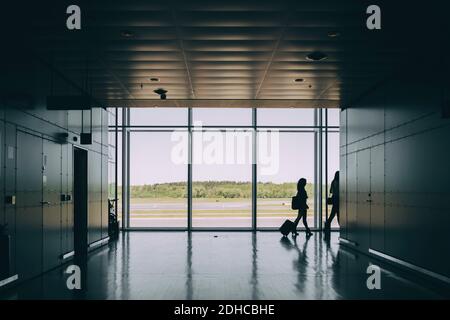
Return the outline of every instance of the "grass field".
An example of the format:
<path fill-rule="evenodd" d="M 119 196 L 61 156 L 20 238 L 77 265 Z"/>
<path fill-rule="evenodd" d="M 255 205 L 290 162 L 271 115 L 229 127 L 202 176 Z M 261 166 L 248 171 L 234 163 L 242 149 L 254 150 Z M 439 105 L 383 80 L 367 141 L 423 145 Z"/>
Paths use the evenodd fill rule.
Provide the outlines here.
<path fill-rule="evenodd" d="M 193 182 L 192 215 L 193 219 L 208 224 L 243 224 L 248 223 L 238 221 L 251 221 L 252 211 L 251 191 L 252 193 L 251 182 L 222 181 Z M 130 186 L 130 217 L 132 225 L 147 226 L 185 225 L 187 217 L 187 186 L 185 182 L 159 184 L 135 186 Z M 297 211 L 291 209 L 291 198 L 296 192 L 296 182 L 279 184 L 271 183 L 258 183 L 257 188 L 258 195 L 257 202 L 257 217 L 266 226 L 276 226 L 286 219 L 294 219 L 297 215 Z M 309 207 L 308 214 L 308 221 L 313 221 L 314 213 L 314 184 L 307 184 L 306 189 L 309 197 L 308 202 Z M 118 211 L 121 212 L 119 203 Z"/>
<path fill-rule="evenodd" d="M 130 198 L 130 209 L 132 217 L 147 218 L 181 218 L 186 216 L 187 208 L 187 199 L 160 198 Z M 235 198 L 231 199 L 215 198 L 195 198 L 192 200 L 193 208 L 193 216 L 198 217 L 246 217 L 251 216 L 251 199 L 245 198 Z M 296 217 L 297 211 L 291 209 L 291 198 L 269 198 L 267 199 L 258 199 L 257 209 L 259 217 Z M 312 209 L 314 205 L 311 200 L 309 204 Z M 309 214 L 313 214 L 313 210 L 309 210 Z"/>

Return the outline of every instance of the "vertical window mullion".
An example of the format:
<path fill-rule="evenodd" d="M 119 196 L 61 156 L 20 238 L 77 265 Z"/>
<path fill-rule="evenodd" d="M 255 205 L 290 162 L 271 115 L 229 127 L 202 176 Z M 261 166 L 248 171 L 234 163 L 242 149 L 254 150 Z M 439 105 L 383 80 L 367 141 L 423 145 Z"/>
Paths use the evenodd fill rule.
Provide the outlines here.
<path fill-rule="evenodd" d="M 127 159 L 128 155 L 127 132 L 128 132 L 127 121 L 127 114 L 128 110 L 125 106 L 122 110 L 122 124 L 121 122 L 122 130 L 122 150 L 121 154 L 122 160 L 122 166 L 121 170 L 122 178 L 122 228 L 125 229 L 129 227 L 127 223 L 128 219 L 128 211 L 127 204 L 129 201 L 128 187 L 127 178 L 128 164 Z"/>
<path fill-rule="evenodd" d="M 126 227 L 129 228 L 130 226 L 130 146 L 130 132 L 129 128 L 130 122 L 130 108 L 126 108 L 127 112 L 126 121 L 127 126 L 126 135 L 126 167 L 127 170 L 126 175 L 126 186 L 127 192 L 126 213 Z"/>
<path fill-rule="evenodd" d="M 256 232 L 257 226 L 257 130 L 256 132 L 257 124 L 257 109 L 253 107 L 252 114 L 252 124 L 253 128 L 252 139 L 252 230 Z"/>
<path fill-rule="evenodd" d="M 329 198 L 328 197 L 328 109 L 325 109 L 325 150 L 324 148 L 325 156 L 324 154 L 325 161 L 325 165 L 324 172 L 325 176 L 324 180 L 325 188 L 325 199 Z M 328 210 L 329 206 L 327 201 L 325 201 L 325 219 L 328 220 Z"/>
<path fill-rule="evenodd" d="M 315 213 L 314 219 L 316 228 L 320 229 L 322 225 L 321 221 L 322 219 L 322 208 L 323 210 L 322 202 L 323 194 L 322 187 L 322 174 L 323 168 L 322 164 L 323 158 L 323 151 L 322 118 L 322 109 L 316 109 L 315 125 L 317 129 L 316 130 L 316 136 L 317 136 L 315 144 L 316 153 L 316 157 L 314 162 L 316 167 L 315 182 Z"/>
<path fill-rule="evenodd" d="M 187 214 L 188 221 L 187 225 L 188 231 L 192 231 L 192 158 L 193 152 L 192 123 L 192 108 L 188 108 L 188 158 L 187 171 L 188 169 L 187 176 L 188 174 L 187 181 L 188 185 L 187 186 L 188 215 Z"/>
<path fill-rule="evenodd" d="M 114 141 L 115 145 L 114 154 L 114 176 L 115 182 L 114 191 L 114 195 L 115 201 L 114 199 L 116 214 L 117 216 L 118 210 L 118 142 L 118 114 L 119 110 L 116 106 L 115 111 L 115 127 L 114 134 L 115 132 Z"/>

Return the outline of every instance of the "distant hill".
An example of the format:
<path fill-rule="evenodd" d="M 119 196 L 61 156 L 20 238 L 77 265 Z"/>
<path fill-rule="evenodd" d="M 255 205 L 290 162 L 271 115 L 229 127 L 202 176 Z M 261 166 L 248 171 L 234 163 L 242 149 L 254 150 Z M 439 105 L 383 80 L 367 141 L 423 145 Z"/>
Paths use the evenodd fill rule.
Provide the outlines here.
<path fill-rule="evenodd" d="M 252 189 L 250 182 L 222 181 L 203 181 L 201 182 L 193 182 L 193 188 L 192 193 L 194 198 L 251 198 Z M 165 183 L 146 185 L 140 185 L 130 186 L 130 194 L 131 198 L 187 198 L 187 184 L 184 182 L 175 182 L 171 183 Z M 265 183 L 259 182 L 257 185 L 258 198 L 289 198 L 296 194 L 296 183 L 283 183 L 279 184 L 273 183 Z M 312 195 L 313 191 L 313 184 L 308 183 L 306 187 L 308 194 Z M 119 187 L 118 194 L 121 192 Z"/>

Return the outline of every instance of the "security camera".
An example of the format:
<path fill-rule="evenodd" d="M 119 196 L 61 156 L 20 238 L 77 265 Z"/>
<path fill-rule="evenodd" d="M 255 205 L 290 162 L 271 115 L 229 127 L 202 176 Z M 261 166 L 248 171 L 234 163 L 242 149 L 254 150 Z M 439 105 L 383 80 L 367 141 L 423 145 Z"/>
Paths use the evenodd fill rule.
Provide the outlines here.
<path fill-rule="evenodd" d="M 166 99 L 167 95 L 166 97 L 167 90 L 160 88 L 153 91 L 161 97 L 159 98 L 163 100 Z"/>

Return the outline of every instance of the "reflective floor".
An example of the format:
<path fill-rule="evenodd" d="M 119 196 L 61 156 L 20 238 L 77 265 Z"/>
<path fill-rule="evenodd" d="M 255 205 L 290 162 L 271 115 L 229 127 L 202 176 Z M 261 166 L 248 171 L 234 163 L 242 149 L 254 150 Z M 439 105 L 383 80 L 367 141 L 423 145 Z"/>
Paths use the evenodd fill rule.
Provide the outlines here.
<path fill-rule="evenodd" d="M 276 232 L 195 232 L 191 234 L 184 232 L 136 232 L 122 233 L 118 242 L 110 244 L 93 252 L 85 262 L 81 263 L 82 277 L 82 290 L 68 290 L 66 284 L 68 275 L 63 272 L 67 266 L 52 271 L 0 294 L 0 299 L 381 299 L 438 299 L 450 297 L 446 292 L 400 271 L 340 246 L 338 242 L 338 233 L 332 233 L 330 239 L 326 240 L 322 233 L 316 232 L 307 240 L 302 232 L 296 239 L 282 237 Z M 381 290 L 368 290 L 366 283 L 368 276 L 366 270 L 370 263 L 381 267 Z"/>

